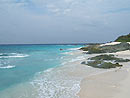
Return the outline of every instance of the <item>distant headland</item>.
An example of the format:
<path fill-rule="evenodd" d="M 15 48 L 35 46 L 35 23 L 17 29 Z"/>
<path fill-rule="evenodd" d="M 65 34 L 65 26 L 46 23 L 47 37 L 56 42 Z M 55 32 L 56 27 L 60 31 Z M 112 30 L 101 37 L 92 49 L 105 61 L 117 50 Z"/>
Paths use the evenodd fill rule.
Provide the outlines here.
<path fill-rule="evenodd" d="M 130 42 L 130 33 L 127 35 L 120 36 L 114 41 L 117 42 Z"/>

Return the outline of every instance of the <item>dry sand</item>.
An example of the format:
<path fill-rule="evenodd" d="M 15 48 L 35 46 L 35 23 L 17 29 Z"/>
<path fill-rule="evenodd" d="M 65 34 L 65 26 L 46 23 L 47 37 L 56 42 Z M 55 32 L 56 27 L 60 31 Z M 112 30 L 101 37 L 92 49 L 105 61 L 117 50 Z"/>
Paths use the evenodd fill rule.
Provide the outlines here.
<path fill-rule="evenodd" d="M 107 43 L 99 45 L 102 46 L 113 45 L 120 44 L 122 42 L 110 42 L 112 43 Z"/>
<path fill-rule="evenodd" d="M 130 62 L 126 62 L 128 63 L 120 63 L 124 65 L 122 68 L 119 68 L 113 69 L 109 71 L 102 73 L 94 75 L 88 76 L 85 77 L 81 82 L 81 89 L 78 95 L 79 95 L 80 98 L 130 98 L 130 92 L 129 94 L 130 88 Z M 130 59 L 130 51 L 121 51 L 123 52 L 112 53 L 115 55 L 119 57 L 124 58 Z"/>
<path fill-rule="evenodd" d="M 102 44 L 99 46 L 103 46 L 112 45 L 116 45 L 122 43 L 120 42 L 112 42 L 108 43 Z M 129 43 L 130 45 L 130 42 L 126 42 Z"/>

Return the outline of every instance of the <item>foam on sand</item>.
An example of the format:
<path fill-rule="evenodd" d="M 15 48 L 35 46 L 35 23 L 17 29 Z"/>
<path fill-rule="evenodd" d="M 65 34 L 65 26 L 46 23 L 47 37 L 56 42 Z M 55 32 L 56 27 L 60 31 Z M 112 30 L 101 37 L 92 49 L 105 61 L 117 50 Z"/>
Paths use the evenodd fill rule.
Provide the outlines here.
<path fill-rule="evenodd" d="M 37 98 L 79 98 L 76 94 L 79 92 L 80 88 L 80 79 L 74 77 L 70 77 L 62 73 L 62 70 L 56 69 L 58 70 L 52 69 L 48 70 L 50 71 L 45 71 L 38 74 L 37 74 L 35 78 L 31 83 L 37 91 L 39 93 Z"/>

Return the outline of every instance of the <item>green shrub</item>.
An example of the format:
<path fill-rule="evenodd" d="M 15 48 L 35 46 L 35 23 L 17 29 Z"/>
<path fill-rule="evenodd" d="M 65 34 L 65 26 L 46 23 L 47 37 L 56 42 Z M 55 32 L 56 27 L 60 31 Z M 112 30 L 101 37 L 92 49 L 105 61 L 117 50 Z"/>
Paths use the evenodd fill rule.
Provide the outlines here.
<path fill-rule="evenodd" d="M 104 54 L 106 55 L 99 55 L 88 59 L 93 60 L 114 60 L 116 62 L 129 62 L 130 60 L 129 59 L 125 59 L 119 58 L 114 57 L 114 55 L 108 55 Z"/>
<path fill-rule="evenodd" d="M 111 53 L 121 51 L 130 50 L 130 44 L 124 42 L 119 44 L 113 45 L 108 45 L 104 46 L 96 45 L 89 45 L 91 46 L 81 48 L 81 50 L 86 51 L 88 51 L 88 54 L 101 53 Z"/>
<path fill-rule="evenodd" d="M 123 66 L 118 63 L 114 64 L 110 62 L 106 62 L 97 60 L 98 61 L 88 61 L 88 63 L 86 65 L 97 68 L 109 69 L 112 68 L 121 67 Z"/>
<path fill-rule="evenodd" d="M 104 53 L 104 51 L 98 47 L 100 47 L 100 45 L 90 45 L 87 47 L 82 47 L 81 50 L 86 51 L 88 51 L 88 54 L 97 53 Z"/>
<path fill-rule="evenodd" d="M 130 42 L 130 34 L 122 36 L 121 36 L 116 39 L 115 42 Z"/>

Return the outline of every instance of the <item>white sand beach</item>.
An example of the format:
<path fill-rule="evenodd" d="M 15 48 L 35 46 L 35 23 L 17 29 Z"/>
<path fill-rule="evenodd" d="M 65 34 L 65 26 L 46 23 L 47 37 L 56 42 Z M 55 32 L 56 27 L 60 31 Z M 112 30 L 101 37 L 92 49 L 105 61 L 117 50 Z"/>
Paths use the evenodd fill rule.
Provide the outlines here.
<path fill-rule="evenodd" d="M 112 42 L 108 43 L 102 44 L 99 46 L 103 46 L 112 45 L 116 45 L 122 43 L 120 42 Z M 130 45 L 130 42 L 126 42 L 129 43 Z"/>
<path fill-rule="evenodd" d="M 120 44 L 122 42 L 113 42 L 109 43 L 101 44 L 100 46 L 112 45 Z"/>
<path fill-rule="evenodd" d="M 94 75 L 86 76 L 81 82 L 81 89 L 79 93 L 78 94 L 80 98 L 129 98 L 130 96 L 130 92 L 129 94 L 130 88 L 130 62 L 127 62 L 123 63 L 119 63 L 123 65 L 123 67 L 121 68 L 109 69 L 105 71 L 102 73 L 98 73 Z M 130 52 L 128 49 L 127 51 L 123 51 L 115 53 L 111 53 L 118 57 L 126 59 L 130 59 Z M 114 43 L 117 44 L 119 43 Z M 94 69 L 96 69 L 95 67 Z"/>

